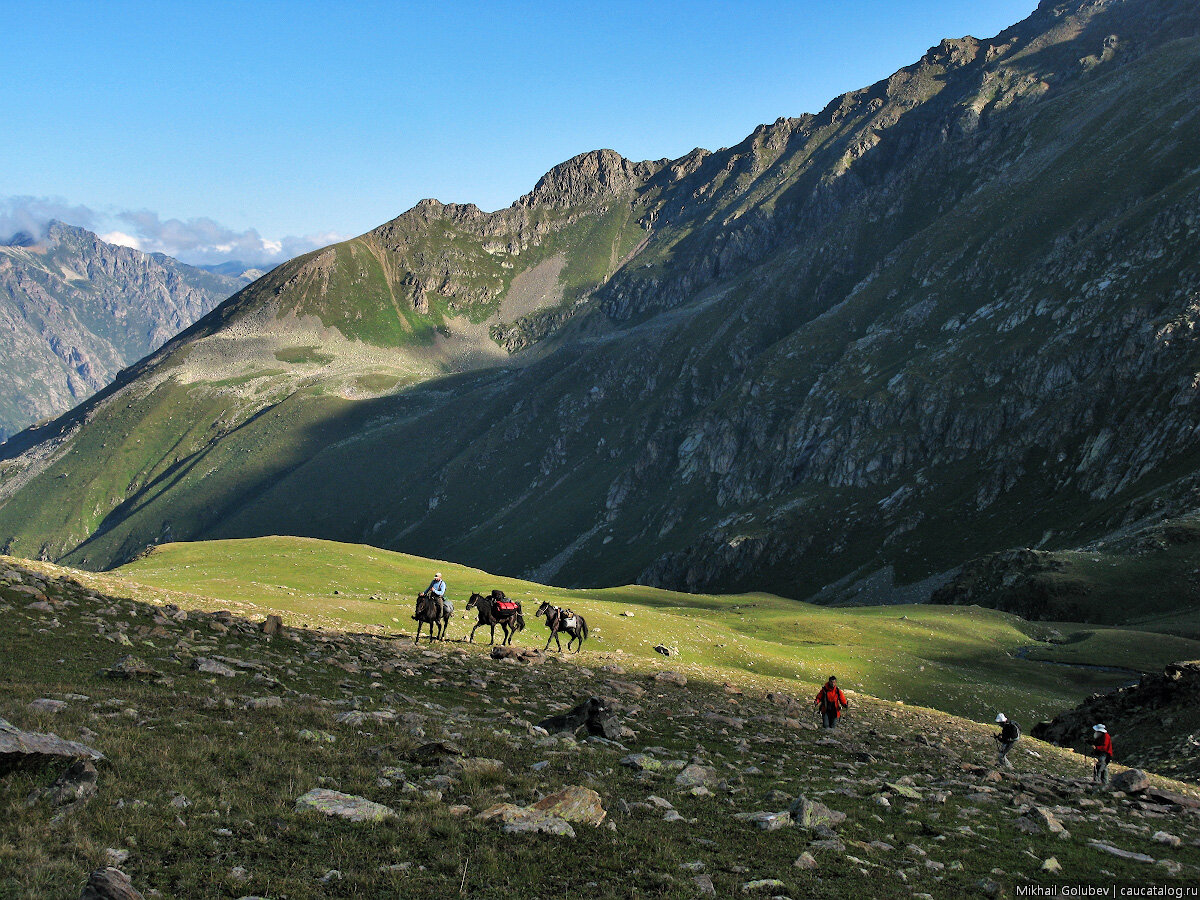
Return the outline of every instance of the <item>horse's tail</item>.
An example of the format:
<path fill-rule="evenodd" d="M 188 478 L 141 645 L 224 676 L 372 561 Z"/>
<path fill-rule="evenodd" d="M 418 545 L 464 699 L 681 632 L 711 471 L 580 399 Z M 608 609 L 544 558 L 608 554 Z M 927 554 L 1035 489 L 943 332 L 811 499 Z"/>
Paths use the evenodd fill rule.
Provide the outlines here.
<path fill-rule="evenodd" d="M 523 631 L 525 628 L 525 620 L 519 609 L 515 616 L 515 631 Z"/>
<path fill-rule="evenodd" d="M 588 636 L 588 627 L 585 619 L 581 616 L 576 616 L 579 620 L 580 626 L 580 631 L 583 639 L 586 639 Z"/>

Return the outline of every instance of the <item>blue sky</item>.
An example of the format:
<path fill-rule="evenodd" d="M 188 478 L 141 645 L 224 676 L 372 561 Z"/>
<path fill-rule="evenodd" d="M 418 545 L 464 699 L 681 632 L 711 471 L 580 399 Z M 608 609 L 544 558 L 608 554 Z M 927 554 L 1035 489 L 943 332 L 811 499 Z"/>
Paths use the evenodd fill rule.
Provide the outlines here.
<path fill-rule="evenodd" d="M 718 2 L 444 3 L 5 3 L 0 40 L 0 80 L 7 87 L 0 143 L 0 225 L 55 215 L 198 262 L 258 253 L 267 261 L 370 229 L 428 196 L 495 209 L 510 204 L 552 166 L 582 151 L 606 146 L 634 159 L 681 156 L 694 147 L 733 146 L 761 122 L 818 110 L 835 96 L 885 77 L 945 37 L 989 37 L 1031 13 L 1036 0 L 818 0 Z"/>

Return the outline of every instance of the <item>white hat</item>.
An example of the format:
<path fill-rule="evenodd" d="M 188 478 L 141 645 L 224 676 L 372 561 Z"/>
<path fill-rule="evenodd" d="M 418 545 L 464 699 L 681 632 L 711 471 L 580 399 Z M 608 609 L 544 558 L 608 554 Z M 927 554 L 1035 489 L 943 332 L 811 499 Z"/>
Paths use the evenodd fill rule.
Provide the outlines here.
<path fill-rule="evenodd" d="M 435 573 L 435 578 L 440 579 L 442 578 L 442 573 L 438 572 Z"/>
<path fill-rule="evenodd" d="M 1107 733 L 1107 730 L 1104 724 L 1098 724 L 1093 727 L 1093 731 L 1103 733 Z"/>
<path fill-rule="evenodd" d="M 1003 723 L 1007 721 L 1007 717 L 1003 713 L 999 713 L 995 719 L 996 723 Z"/>

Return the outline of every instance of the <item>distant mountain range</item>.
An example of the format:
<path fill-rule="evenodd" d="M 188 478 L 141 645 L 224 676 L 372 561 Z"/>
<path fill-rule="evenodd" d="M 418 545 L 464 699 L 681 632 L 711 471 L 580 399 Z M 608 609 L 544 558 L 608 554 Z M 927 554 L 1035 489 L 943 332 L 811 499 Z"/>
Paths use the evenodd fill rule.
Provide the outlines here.
<path fill-rule="evenodd" d="M 86 230 L 52 221 L 43 240 L 22 232 L 0 245 L 0 327 L 6 335 L 0 346 L 0 368 L 5 374 L 0 387 L 0 441 L 39 420 L 62 413 L 109 383 L 120 369 L 144 357 L 252 279 L 205 272 L 160 254 L 148 255 L 129 248 L 109 244 Z"/>
<path fill-rule="evenodd" d="M 7 443 L 0 461 L 0 545 L 11 553 L 106 568 L 165 540 L 292 533 L 373 544 L 569 585 L 638 582 L 696 590 L 761 589 L 832 602 L 928 597 L 970 558 L 1018 545 L 1059 552 L 1200 510 L 1200 10 L 1193 0 L 1047 0 L 1027 19 L 989 40 L 948 39 L 885 81 L 837 98 L 819 113 L 762 125 L 734 148 L 637 163 L 604 149 L 558 165 L 512 207 L 494 213 L 429 200 L 363 236 L 295 259 L 266 274 L 67 416 Z M 974 595 L 964 581 L 946 602 Z"/>

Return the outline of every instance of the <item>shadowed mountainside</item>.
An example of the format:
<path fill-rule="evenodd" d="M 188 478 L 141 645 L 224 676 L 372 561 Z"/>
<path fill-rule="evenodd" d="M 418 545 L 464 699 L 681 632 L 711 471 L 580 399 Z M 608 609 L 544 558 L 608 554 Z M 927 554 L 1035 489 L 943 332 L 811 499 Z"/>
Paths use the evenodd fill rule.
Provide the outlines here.
<path fill-rule="evenodd" d="M 366 235 L 281 265 L 128 373 L 113 388 L 39 432 L 13 438 L 0 465 L 0 544 L 9 552 L 107 568 L 159 541 L 287 533 L 366 542 L 570 584 L 639 582 L 692 589 L 766 588 L 794 598 L 870 576 L 906 583 L 945 573 L 977 555 L 1015 544 L 1061 549 L 1196 508 L 1195 337 L 1200 280 L 1195 251 L 1200 215 L 1200 9 L 1179 0 L 1043 3 L 1030 18 L 989 40 L 948 40 L 887 80 L 839 98 L 819 113 L 762 126 L 735 148 L 635 164 L 610 151 L 589 152 L 558 167 L 512 207 L 493 213 L 429 200 Z"/>

